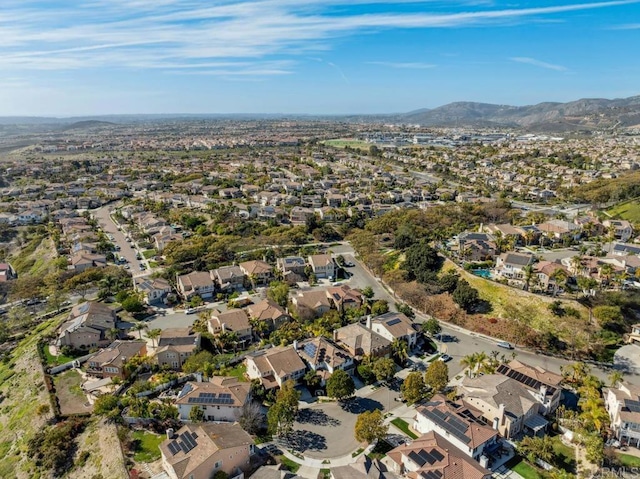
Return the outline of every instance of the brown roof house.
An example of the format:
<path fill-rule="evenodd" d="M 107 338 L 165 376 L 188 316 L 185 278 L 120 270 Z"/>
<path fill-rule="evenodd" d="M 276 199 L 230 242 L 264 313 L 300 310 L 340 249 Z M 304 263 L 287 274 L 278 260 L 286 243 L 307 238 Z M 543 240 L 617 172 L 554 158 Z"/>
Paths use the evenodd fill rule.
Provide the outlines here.
<path fill-rule="evenodd" d="M 486 453 L 500 447 L 498 443 L 499 436 L 498 431 L 487 425 L 481 420 L 482 414 L 478 411 L 465 405 L 448 400 L 444 395 L 437 394 L 429 401 L 423 405 L 418 407 L 413 425 L 414 429 L 422 434 L 434 432 L 445 438 L 466 455 L 477 461 Z"/>
<path fill-rule="evenodd" d="M 290 317 L 284 309 L 277 303 L 269 299 L 266 299 L 258 303 L 250 305 L 246 308 L 248 314 L 251 319 L 258 321 L 264 321 L 269 325 L 269 329 L 272 330 L 278 329 L 282 324 L 290 320 Z"/>
<path fill-rule="evenodd" d="M 225 332 L 233 332 L 237 334 L 240 341 L 250 341 L 252 338 L 252 330 L 247 313 L 244 309 L 231 309 L 223 313 L 216 310 L 213 313 L 207 324 L 207 328 L 210 334 L 216 335 Z"/>
<path fill-rule="evenodd" d="M 169 282 L 162 278 L 138 277 L 140 278 L 135 278 L 135 290 L 144 293 L 144 299 L 147 304 L 160 304 L 166 296 L 171 293 L 172 288 Z"/>
<path fill-rule="evenodd" d="M 352 355 L 358 358 L 369 356 L 374 358 L 379 357 L 387 357 L 391 350 L 391 341 L 362 324 L 358 323 L 349 324 L 334 331 L 334 341 L 338 344 L 343 347 Z"/>
<path fill-rule="evenodd" d="M 211 479 L 216 472 L 222 471 L 234 478 L 249 470 L 251 465 L 251 457 L 254 453 L 255 446 L 251 437 L 236 423 L 232 424 L 224 423 L 198 423 L 185 425 L 174 433 L 171 429 L 167 430 L 167 439 L 159 445 L 163 468 L 171 479 Z"/>
<path fill-rule="evenodd" d="M 464 453 L 453 444 L 438 434 L 432 431 L 406 444 L 397 447 L 389 452 L 388 456 L 396 467 L 394 471 L 410 479 L 488 479 L 492 477 L 491 472 Z"/>
<path fill-rule="evenodd" d="M 239 263 L 239 266 L 245 276 L 246 276 L 254 288 L 257 285 L 267 285 L 273 278 L 273 266 L 264 261 L 258 260 Z"/>
<path fill-rule="evenodd" d="M 107 346 L 111 341 L 110 336 L 113 329 L 117 328 L 118 324 L 117 316 L 115 311 L 105 304 L 91 301 L 82 303 L 73 307 L 69 314 L 69 318 L 61 327 L 58 340 L 59 347 L 68 346 L 74 349 L 88 349 L 94 347 Z"/>
<path fill-rule="evenodd" d="M 185 361 L 193 354 L 200 349 L 201 338 L 201 334 L 192 330 L 189 326 L 188 328 L 170 328 L 163 330 L 158 340 L 158 346 L 156 350 L 155 359 L 158 365 L 168 367 L 174 369 L 180 369 Z"/>
<path fill-rule="evenodd" d="M 415 347 L 417 340 L 417 332 L 412 322 L 407 316 L 402 313 L 388 312 L 372 319 L 367 317 L 367 326 L 375 332 L 392 342 L 397 339 L 406 342 L 410 351 Z"/>
<path fill-rule="evenodd" d="M 124 341 L 116 340 L 106 348 L 94 353 L 87 361 L 87 365 L 86 370 L 87 374 L 100 378 L 115 377 L 126 379 L 128 372 L 125 367 L 126 363 L 134 356 L 144 357 L 147 353 L 145 341 Z"/>
<path fill-rule="evenodd" d="M 292 297 L 291 301 L 294 306 L 299 317 L 304 320 L 310 320 L 321 316 L 330 310 L 331 311 L 332 303 L 328 297 L 326 291 L 319 290 L 318 290 L 300 292 Z"/>
<path fill-rule="evenodd" d="M 353 289 L 346 285 L 341 285 L 336 287 L 331 287 L 326 290 L 326 294 L 337 310 L 343 312 L 349 309 L 361 307 L 363 303 L 363 294 L 357 289 Z"/>
<path fill-rule="evenodd" d="M 179 394 L 175 403 L 178 408 L 181 421 L 188 421 L 193 407 L 198 406 L 204 411 L 204 421 L 229 422 L 234 422 L 238 420 L 241 410 L 245 403 L 251 400 L 250 389 L 250 382 L 240 382 L 236 377 L 226 377 L 214 376 L 207 382 L 187 382 Z"/>
<path fill-rule="evenodd" d="M 310 255 L 308 258 L 308 262 L 313 272 L 318 279 L 326 279 L 333 280 L 336 275 L 336 265 L 331 255 L 327 254 L 321 254 L 317 255 Z"/>
<path fill-rule="evenodd" d="M 313 370 L 318 372 L 326 379 L 338 369 L 344 370 L 351 373 L 355 365 L 354 357 L 350 353 L 336 345 L 334 342 L 322 337 L 316 337 L 300 341 L 294 341 L 294 347 L 298 354 L 307 365 Z"/>
<path fill-rule="evenodd" d="M 247 367 L 247 374 L 250 379 L 260 379 L 267 390 L 276 387 L 281 387 L 283 383 L 290 379 L 296 382 L 306 373 L 306 365 L 298 355 L 294 346 L 287 346 L 263 350 L 248 354 L 245 359 L 245 363 Z"/>
<path fill-rule="evenodd" d="M 215 290 L 215 285 L 209 273 L 205 272 L 196 271 L 185 275 L 181 275 L 177 277 L 177 283 L 178 291 L 183 298 L 187 300 L 193 296 L 198 295 L 204 299 L 212 297 Z"/>
<path fill-rule="evenodd" d="M 245 274 L 239 266 L 231 265 L 233 266 L 224 266 L 211 271 L 210 272 L 210 276 L 216 283 L 219 289 L 223 291 L 238 291 L 243 289 L 245 280 L 246 279 Z"/>

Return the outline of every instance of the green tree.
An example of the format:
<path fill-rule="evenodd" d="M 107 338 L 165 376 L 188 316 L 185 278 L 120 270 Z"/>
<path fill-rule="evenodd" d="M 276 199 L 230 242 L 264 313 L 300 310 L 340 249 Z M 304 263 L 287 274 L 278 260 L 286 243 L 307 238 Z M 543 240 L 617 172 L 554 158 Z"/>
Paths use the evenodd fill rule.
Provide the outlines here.
<path fill-rule="evenodd" d="M 286 381 L 282 386 L 276 395 L 276 399 L 274 403 L 269 409 L 267 416 L 268 429 L 271 434 L 279 436 L 287 436 L 293 429 L 293 425 L 298 413 L 298 404 L 300 397 L 300 392 L 296 390 L 292 381 Z"/>
<path fill-rule="evenodd" d="M 387 382 L 391 380 L 394 376 L 396 372 L 396 366 L 395 362 L 391 359 L 387 358 L 379 358 L 373 362 L 372 366 L 372 370 L 375 376 L 378 381 L 383 381 Z"/>
<path fill-rule="evenodd" d="M 398 364 L 403 365 L 406 360 L 409 356 L 408 351 L 408 345 L 405 340 L 396 338 L 392 341 L 391 346 L 392 354 L 395 359 L 398 363 Z"/>
<path fill-rule="evenodd" d="M 623 317 L 620 306 L 610 306 L 602 305 L 594 308 L 593 313 L 594 317 L 597 319 L 598 323 L 601 327 L 606 328 L 612 325 L 621 323 L 623 321 Z"/>
<path fill-rule="evenodd" d="M 435 318 L 431 317 L 426 321 L 422 324 L 421 328 L 423 332 L 431 336 L 435 336 L 435 335 L 440 333 L 442 329 L 439 321 Z"/>
<path fill-rule="evenodd" d="M 422 374 L 418 372 L 411 372 L 405 379 L 401 387 L 402 396 L 406 400 L 408 404 L 413 404 L 423 399 L 426 391 L 424 379 Z"/>
<path fill-rule="evenodd" d="M 526 457 L 529 462 L 534 463 L 538 459 L 548 462 L 553 461 L 554 455 L 553 442 L 550 436 L 544 436 L 540 437 L 536 436 L 531 437 L 527 436 L 517 445 L 518 450 L 522 456 Z"/>
<path fill-rule="evenodd" d="M 425 241 L 413 245 L 406 250 L 405 260 L 403 267 L 409 274 L 409 280 L 415 279 L 421 283 L 428 283 L 437 279 L 437 273 L 441 268 L 444 261 L 438 254 L 438 252 Z"/>
<path fill-rule="evenodd" d="M 189 414 L 189 420 L 192 422 L 200 422 L 204 421 L 204 410 L 199 406 L 192 406 L 192 407 Z"/>
<path fill-rule="evenodd" d="M 184 362 L 182 368 L 183 372 L 188 374 L 200 371 L 203 371 L 205 364 L 210 363 L 215 363 L 215 358 L 211 353 L 207 351 L 200 351 L 188 357 Z"/>
<path fill-rule="evenodd" d="M 369 364 L 361 363 L 363 364 L 358 365 L 357 370 L 358 374 L 366 384 L 372 384 L 376 381 L 376 377 Z"/>
<path fill-rule="evenodd" d="M 282 307 L 286 307 L 288 303 L 289 293 L 289 286 L 287 283 L 278 281 L 271 282 L 267 291 L 267 297 L 278 304 Z"/>
<path fill-rule="evenodd" d="M 149 330 L 146 334 L 148 338 L 152 340 L 152 343 L 154 347 L 157 345 L 157 339 L 161 336 L 162 332 L 162 329 L 156 328 L 155 329 Z"/>
<path fill-rule="evenodd" d="M 440 275 L 438 282 L 442 290 L 446 292 L 452 293 L 457 287 L 460 276 L 455 270 L 449 269 L 444 274 Z"/>
<path fill-rule="evenodd" d="M 373 303 L 373 304 L 371 308 L 371 314 L 374 316 L 379 316 L 379 315 L 387 313 L 389 310 L 388 302 L 385 300 L 378 300 Z"/>
<path fill-rule="evenodd" d="M 105 394 L 100 396 L 95 400 L 93 412 L 98 415 L 103 416 L 112 421 L 118 419 L 121 411 L 120 400 L 118 397 L 111 394 Z"/>
<path fill-rule="evenodd" d="M 479 302 L 479 296 L 478 291 L 474 288 L 465 280 L 459 280 L 456 288 L 452 294 L 453 300 L 463 309 L 468 312 L 472 311 Z"/>
<path fill-rule="evenodd" d="M 426 384 L 430 386 L 434 391 L 439 392 L 444 390 L 448 383 L 448 366 L 442 361 L 437 360 L 432 362 L 425 373 L 424 380 Z"/>
<path fill-rule="evenodd" d="M 384 439 L 388 432 L 388 425 L 384 424 L 384 417 L 379 409 L 372 411 L 366 411 L 358 415 L 355 426 L 355 438 L 360 442 L 372 443 L 372 442 Z"/>
<path fill-rule="evenodd" d="M 371 286 L 367 286 L 361 290 L 362 295 L 367 299 L 369 300 L 373 298 L 374 296 L 374 292 Z"/>
<path fill-rule="evenodd" d="M 590 462 L 597 465 L 601 465 L 603 461 L 605 456 L 604 449 L 604 443 L 603 438 L 601 434 L 591 434 L 584 440 L 585 452 L 585 458 Z"/>
<path fill-rule="evenodd" d="M 134 323 L 132 328 L 133 330 L 138 332 L 139 336 L 139 339 L 142 340 L 142 331 L 146 329 L 147 327 L 145 323 L 138 321 Z"/>
<path fill-rule="evenodd" d="M 145 307 L 144 303 L 140 299 L 137 294 L 134 294 L 129 296 L 121 303 L 123 308 L 127 311 L 132 313 L 144 311 Z"/>
<path fill-rule="evenodd" d="M 336 399 L 342 401 L 352 396 L 355 391 L 355 385 L 353 380 L 349 374 L 342 370 L 338 369 L 326 380 L 326 389 L 327 395 Z"/>
<path fill-rule="evenodd" d="M 322 379 L 314 369 L 309 369 L 303 378 L 305 385 L 312 390 L 317 388 L 320 386 Z"/>

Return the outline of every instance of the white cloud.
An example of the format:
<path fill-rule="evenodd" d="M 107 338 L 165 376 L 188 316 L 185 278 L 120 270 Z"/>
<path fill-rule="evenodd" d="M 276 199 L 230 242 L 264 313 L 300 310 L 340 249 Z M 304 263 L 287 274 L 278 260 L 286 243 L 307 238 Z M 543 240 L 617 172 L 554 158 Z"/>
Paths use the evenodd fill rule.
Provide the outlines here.
<path fill-rule="evenodd" d="M 392 68 L 403 69 L 429 69 L 434 68 L 438 65 L 418 62 L 398 62 L 376 61 L 371 61 L 366 64 L 383 66 Z"/>
<path fill-rule="evenodd" d="M 509 60 L 516 62 L 530 65 L 542 68 L 547 69 L 563 72 L 569 71 L 567 70 L 569 69 L 563 66 L 549 63 L 543 61 L 528 57 L 513 57 Z"/>
<path fill-rule="evenodd" d="M 256 75 L 280 75 L 289 69 L 265 67 L 261 63 L 268 57 L 296 55 L 328 49 L 334 38 L 389 29 L 442 28 L 504 24 L 527 19 L 536 20 L 567 12 L 611 7 L 636 3 L 640 0 L 618 0 L 528 8 L 490 9 L 491 3 L 481 0 L 460 0 L 453 2 L 414 0 L 95 0 L 76 7 L 69 2 L 37 9 L 38 2 L 27 0 L 4 0 L 0 20 L 0 71 L 57 70 L 88 68 L 158 68 L 175 69 L 182 64 L 184 69 L 237 70 L 239 74 L 252 68 Z M 415 13 L 397 13 L 397 4 L 412 4 L 425 6 Z M 389 62 L 386 66 L 397 68 L 432 68 L 426 64 Z M 369 13 L 356 13 L 350 7 L 354 5 L 377 5 Z M 466 10 L 454 13 L 429 13 L 430 4 L 438 4 L 431 11 L 441 12 L 443 7 Z M 214 62 L 248 62 L 253 65 L 210 65 Z M 557 66 L 540 62 L 537 66 L 553 69 Z"/>

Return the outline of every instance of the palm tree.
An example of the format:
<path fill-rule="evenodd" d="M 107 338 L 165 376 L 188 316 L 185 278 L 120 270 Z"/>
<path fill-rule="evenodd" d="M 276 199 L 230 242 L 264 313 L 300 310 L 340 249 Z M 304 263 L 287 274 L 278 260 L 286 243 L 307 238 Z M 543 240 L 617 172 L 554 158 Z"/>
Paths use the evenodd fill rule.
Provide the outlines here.
<path fill-rule="evenodd" d="M 472 353 L 472 354 L 465 356 L 461 359 L 460 364 L 468 369 L 468 370 L 467 374 L 471 377 L 476 368 L 477 362 L 477 353 Z"/>
<path fill-rule="evenodd" d="M 142 330 L 146 329 L 147 328 L 146 324 L 145 324 L 141 322 L 135 322 L 132 328 L 133 330 L 138 332 L 139 336 L 139 339 L 142 340 Z"/>
<path fill-rule="evenodd" d="M 100 282 L 101 287 L 103 288 L 106 294 L 106 296 L 111 296 L 113 288 L 116 286 L 116 282 L 115 278 L 111 275 L 105 275 Z"/>
<path fill-rule="evenodd" d="M 534 269 L 532 265 L 526 265 L 523 269 L 524 276 L 525 282 L 525 291 L 528 291 L 534 273 Z"/>
<path fill-rule="evenodd" d="M 614 266 L 609 263 L 604 263 L 600 268 L 599 273 L 600 279 L 601 277 L 601 284 L 603 283 L 602 279 L 604 279 L 608 282 L 612 275 L 614 271 Z"/>
<path fill-rule="evenodd" d="M 119 334 L 119 330 L 115 327 L 108 330 L 108 334 L 109 338 L 113 341 L 117 338 Z"/>
<path fill-rule="evenodd" d="M 402 339 L 397 339 L 397 338 L 392 341 L 391 347 L 394 357 L 402 364 L 404 364 L 405 360 L 409 357 L 408 352 L 408 345 L 406 341 Z"/>
<path fill-rule="evenodd" d="M 621 384 L 623 380 L 623 376 L 622 372 L 618 370 L 613 370 L 608 377 L 609 381 L 610 381 L 611 387 L 617 387 Z"/>
<path fill-rule="evenodd" d="M 566 272 L 561 268 L 556 268 L 550 276 L 550 279 L 554 281 L 553 297 L 557 296 L 557 292 L 559 288 L 560 283 L 564 283 L 568 277 Z"/>
<path fill-rule="evenodd" d="M 580 255 L 576 255 L 572 257 L 570 261 L 571 265 L 571 270 L 575 276 L 580 274 L 582 267 L 582 258 Z"/>
<path fill-rule="evenodd" d="M 160 336 L 162 332 L 162 330 L 158 328 L 150 330 L 149 330 L 146 334 L 148 338 L 152 340 L 153 347 L 156 347 L 156 341 Z"/>

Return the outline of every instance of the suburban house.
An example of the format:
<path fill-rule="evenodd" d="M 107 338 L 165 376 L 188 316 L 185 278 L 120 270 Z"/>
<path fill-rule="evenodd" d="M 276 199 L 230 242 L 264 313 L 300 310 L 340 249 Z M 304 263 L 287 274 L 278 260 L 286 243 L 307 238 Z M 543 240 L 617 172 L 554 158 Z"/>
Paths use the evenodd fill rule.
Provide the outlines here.
<path fill-rule="evenodd" d="M 140 277 L 134 279 L 136 291 L 143 293 L 145 302 L 148 304 L 157 304 L 162 303 L 163 299 L 172 291 L 172 287 L 168 281 L 162 278 Z"/>
<path fill-rule="evenodd" d="M 212 297 L 215 290 L 215 285 L 208 272 L 195 271 L 188 274 L 177 276 L 177 282 L 178 292 L 185 300 L 189 300 L 193 296 L 198 295 L 204 299 Z"/>
<path fill-rule="evenodd" d="M 267 285 L 273 278 L 273 266 L 264 261 L 256 260 L 254 261 L 249 261 L 240 263 L 239 266 L 243 273 L 253 285 Z"/>
<path fill-rule="evenodd" d="M 564 271 L 567 276 L 571 276 L 568 268 L 560 263 L 547 261 L 540 261 L 534 265 L 534 272 L 537 282 L 538 287 L 543 291 L 548 292 L 559 286 L 555 281 L 554 276 L 559 269 Z"/>
<path fill-rule="evenodd" d="M 310 255 L 308 258 L 308 262 L 311 268 L 317 279 L 328 279 L 333 280 L 336 276 L 336 265 L 331 255 L 329 254 L 321 254 L 317 255 Z"/>
<path fill-rule="evenodd" d="M 613 431 L 616 438 L 621 444 L 628 445 L 635 447 L 640 447 L 640 387 L 626 383 L 621 382 L 615 387 L 606 388 L 603 392 L 604 397 L 605 407 L 610 416 L 611 422 L 610 426 Z"/>
<path fill-rule="evenodd" d="M 389 451 L 388 456 L 394 466 L 394 472 L 413 479 L 488 479 L 492 477 L 491 472 L 464 453 L 453 444 L 438 434 L 432 431 L 408 443 L 399 446 Z"/>
<path fill-rule="evenodd" d="M 251 437 L 236 423 L 232 424 L 224 423 L 198 423 L 196 424 L 187 424 L 175 432 L 171 429 L 167 429 L 167 439 L 160 444 L 160 449 L 163 469 L 171 479 L 211 479 L 217 471 L 223 471 L 231 478 L 242 477 L 243 471 L 248 471 L 251 465 L 251 457 L 254 453 L 255 446 Z"/>
<path fill-rule="evenodd" d="M 185 328 L 169 328 L 162 330 L 161 334 L 158 340 L 158 345 L 156 349 L 155 358 L 158 365 L 162 367 L 165 366 L 174 369 L 180 369 L 185 361 L 189 357 L 200 349 L 201 337 L 201 333 L 195 332 L 189 327 Z"/>
<path fill-rule="evenodd" d="M 289 257 L 279 258 L 277 260 L 277 268 L 281 271 L 283 279 L 289 284 L 293 284 L 302 281 L 306 278 L 305 274 L 306 262 L 302 257 L 290 256 Z"/>
<path fill-rule="evenodd" d="M 437 394 L 428 402 L 417 408 L 413 428 L 421 434 L 425 434 L 433 431 L 445 438 L 466 455 L 477 461 L 483 456 L 487 457 L 489 453 L 495 451 L 500 447 L 498 431 L 489 426 L 481 420 L 481 413 L 465 404 L 450 401 L 443 395 Z"/>
<path fill-rule="evenodd" d="M 346 465 L 333 467 L 330 469 L 331 475 L 331 479 L 396 479 L 398 476 L 392 472 L 387 470 L 387 467 L 377 459 L 371 459 L 365 454 L 361 454 L 354 463 Z"/>
<path fill-rule="evenodd" d="M 557 219 L 554 219 L 537 225 L 538 232 L 539 230 L 543 236 L 554 242 L 570 240 L 579 240 L 582 231 L 581 227 L 571 222 Z"/>
<path fill-rule="evenodd" d="M 629 221 L 623 220 L 603 220 L 603 226 L 609 230 L 613 235 L 617 239 L 623 242 L 629 241 L 633 236 L 633 228 Z"/>
<path fill-rule="evenodd" d="M 328 297 L 327 292 L 322 290 L 313 290 L 311 291 L 303 291 L 291 297 L 291 301 L 295 308 L 298 314 L 298 316 L 304 320 L 310 320 L 321 316 L 331 309 L 332 303 Z"/>
<path fill-rule="evenodd" d="M 388 312 L 372 319 L 367 317 L 367 327 L 368 327 L 391 342 L 395 340 L 401 340 L 407 343 L 409 351 L 415 347 L 417 340 L 417 332 L 412 321 L 407 316 L 402 313 Z"/>
<path fill-rule="evenodd" d="M 258 303 L 250 305 L 246 308 L 250 318 L 256 321 L 265 321 L 269 326 L 269 330 L 272 331 L 279 328 L 282 324 L 290 319 L 290 317 L 282 307 L 270 299 L 266 299 Z"/>
<path fill-rule="evenodd" d="M 80 251 L 71 256 L 69 260 L 70 268 L 78 272 L 84 271 L 90 268 L 99 267 L 106 267 L 107 263 L 105 255 L 100 254 L 96 254 Z"/>
<path fill-rule="evenodd" d="M 346 351 L 339 347 L 332 341 L 321 336 L 319 337 L 311 338 L 301 341 L 294 341 L 294 348 L 303 361 L 313 370 L 318 372 L 325 381 L 336 369 L 341 369 L 351 373 L 355 365 L 354 357 Z"/>
<path fill-rule="evenodd" d="M 614 243 L 611 253 L 616 256 L 640 255 L 640 245 L 636 244 L 620 243 Z"/>
<path fill-rule="evenodd" d="M 208 382 L 186 382 L 175 402 L 179 412 L 180 421 L 189 421 L 192 408 L 198 406 L 204 413 L 204 421 L 229 422 L 234 422 L 238 420 L 243 406 L 251 400 L 250 389 L 250 384 L 246 382 L 241 382 L 235 377 L 212 376 Z"/>
<path fill-rule="evenodd" d="M 125 380 L 129 373 L 125 368 L 126 362 L 136 355 L 142 357 L 147 355 L 146 342 L 142 341 L 124 341 L 116 340 L 107 347 L 93 354 L 87 361 L 87 365 L 86 370 L 87 374 L 100 378 L 115 377 Z"/>
<path fill-rule="evenodd" d="M 220 290 L 225 291 L 238 291 L 244 288 L 245 275 L 243 271 L 239 266 L 232 265 L 230 266 L 224 266 L 211 271 L 210 272 L 210 276 L 216 283 Z"/>
<path fill-rule="evenodd" d="M 390 354 L 391 348 L 391 340 L 386 338 L 360 323 L 353 323 L 340 328 L 334 331 L 334 341 L 345 349 L 352 355 L 358 358 L 368 356 L 373 358 L 386 357 Z"/>
<path fill-rule="evenodd" d="M 470 261 L 483 261 L 493 259 L 497 253 L 497 247 L 492 235 L 488 233 L 470 232 L 463 232 L 458 237 L 458 242 L 457 246 L 460 257 Z"/>
<path fill-rule="evenodd" d="M 244 309 L 231 309 L 223 313 L 216 310 L 213 313 L 207 324 L 208 331 L 213 335 L 217 335 L 223 332 L 233 332 L 237 334 L 239 340 L 244 341 L 251 341 L 252 337 L 252 330 L 247 313 Z"/>
<path fill-rule="evenodd" d="M 271 389 L 275 387 L 281 387 L 283 383 L 290 379 L 296 382 L 306 373 L 306 366 L 297 353 L 293 346 L 280 347 L 263 350 L 248 354 L 245 359 L 245 363 L 247 367 L 247 374 L 250 379 L 260 379 L 266 389 Z"/>
<path fill-rule="evenodd" d="M 463 397 L 464 403 L 480 411 L 485 420 L 492 425 L 506 438 L 510 439 L 518 436 L 522 433 L 528 433 L 536 435 L 544 433 L 548 422 L 540 413 L 543 409 L 541 404 L 526 386 L 518 381 L 502 374 L 489 374 L 473 378 L 465 377 L 457 390 Z"/>
<path fill-rule="evenodd" d="M 362 306 L 363 302 L 363 295 L 359 290 L 350 288 L 348 285 L 339 285 L 341 286 L 331 287 L 326 290 L 326 294 L 337 310 L 343 312 L 349 309 Z"/>
<path fill-rule="evenodd" d="M 103 303 L 93 302 L 84 302 L 73 307 L 66 322 L 61 327 L 58 340 L 58 347 L 68 346 L 74 349 L 88 349 L 94 347 L 106 346 L 111 342 L 112 331 L 116 329 L 118 324 L 116 312 L 107 305 Z"/>
<path fill-rule="evenodd" d="M 541 405 L 539 413 L 546 416 L 553 413 L 559 406 L 562 394 L 562 387 L 563 377 L 550 371 L 538 366 L 530 366 L 517 360 L 513 360 L 507 364 L 502 364 L 497 368 L 496 373 L 509 377 L 517 381 L 526 387 L 530 393 Z"/>
<path fill-rule="evenodd" d="M 526 277 L 525 268 L 533 265 L 535 259 L 533 255 L 529 254 L 512 252 L 508 252 L 500 255 L 497 259 L 495 269 L 496 276 L 510 280 L 525 281 Z"/>

